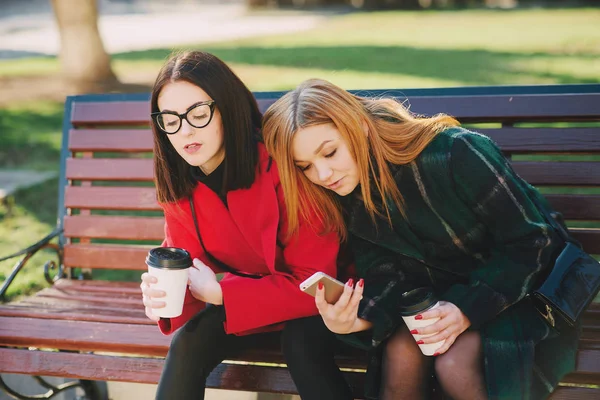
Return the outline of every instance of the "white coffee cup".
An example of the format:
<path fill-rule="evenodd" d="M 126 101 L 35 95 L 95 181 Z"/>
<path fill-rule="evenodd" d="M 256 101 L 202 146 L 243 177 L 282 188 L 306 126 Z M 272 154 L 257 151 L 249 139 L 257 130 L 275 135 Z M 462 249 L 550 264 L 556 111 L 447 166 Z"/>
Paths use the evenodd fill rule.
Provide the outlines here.
<path fill-rule="evenodd" d="M 191 257 L 187 251 L 179 248 L 169 247 L 160 247 L 150 250 L 146 259 L 149 274 L 157 278 L 157 283 L 150 285 L 154 289 L 164 291 L 167 296 L 155 299 L 166 303 L 164 308 L 153 308 L 152 313 L 159 317 L 170 318 L 179 316 L 182 313 L 186 289 L 188 281 L 188 271 L 192 263 Z"/>
<path fill-rule="evenodd" d="M 426 311 L 436 308 L 440 305 L 433 292 L 430 288 L 424 287 L 405 292 L 402 296 L 400 308 L 400 313 L 406 325 L 410 331 L 428 326 L 438 321 L 440 318 L 426 319 L 415 319 L 416 316 Z M 424 355 L 431 356 L 444 344 L 445 340 L 428 344 L 419 344 L 420 349 Z M 416 342 L 436 333 L 426 335 L 412 334 Z"/>

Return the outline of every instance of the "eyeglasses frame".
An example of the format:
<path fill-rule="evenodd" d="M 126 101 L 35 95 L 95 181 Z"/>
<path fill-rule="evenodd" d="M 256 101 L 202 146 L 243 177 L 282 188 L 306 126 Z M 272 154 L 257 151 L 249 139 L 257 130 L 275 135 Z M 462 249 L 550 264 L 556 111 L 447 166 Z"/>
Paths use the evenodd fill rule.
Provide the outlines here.
<path fill-rule="evenodd" d="M 153 121 L 161 131 L 168 135 L 175 134 L 180 130 L 183 124 L 184 118 L 188 123 L 192 127 L 200 129 L 205 127 L 209 125 L 214 115 L 215 101 L 213 100 L 209 100 L 196 103 L 190 106 L 184 113 L 180 114 L 176 112 L 172 111 L 166 111 L 156 112 L 150 113 Z M 201 126 L 197 126 L 190 122 L 187 117 L 189 112 L 198 107 L 204 105 L 208 105 L 210 110 L 210 115 L 207 123 Z M 158 117 L 163 114 L 175 115 L 179 117 L 179 125 L 176 131 L 172 132 L 173 133 L 168 132 L 162 128 L 160 123 L 158 123 Z"/>

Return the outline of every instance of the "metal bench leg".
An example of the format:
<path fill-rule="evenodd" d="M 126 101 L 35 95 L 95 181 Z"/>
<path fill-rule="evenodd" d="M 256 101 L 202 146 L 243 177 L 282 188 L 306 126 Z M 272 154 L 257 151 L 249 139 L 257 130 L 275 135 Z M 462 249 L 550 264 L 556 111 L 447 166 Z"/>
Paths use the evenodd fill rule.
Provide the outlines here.
<path fill-rule="evenodd" d="M 56 386 L 51 384 L 39 376 L 32 376 L 40 385 L 49 391 L 45 393 L 36 395 L 24 395 L 19 393 L 8 387 L 0 374 L 0 389 L 6 392 L 11 397 L 18 400 L 27 400 L 50 399 L 62 392 L 71 389 L 79 387 L 84 391 L 85 395 L 81 400 L 108 400 L 108 390 L 106 382 L 99 381 L 81 380 L 66 383 Z"/>

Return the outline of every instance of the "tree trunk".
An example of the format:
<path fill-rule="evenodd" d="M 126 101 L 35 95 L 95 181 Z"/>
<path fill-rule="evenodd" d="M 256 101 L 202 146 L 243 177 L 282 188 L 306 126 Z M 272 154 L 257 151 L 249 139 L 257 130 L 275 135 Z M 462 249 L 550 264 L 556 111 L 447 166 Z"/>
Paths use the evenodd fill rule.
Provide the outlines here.
<path fill-rule="evenodd" d="M 71 85 L 71 89 L 79 93 L 95 91 L 103 91 L 119 82 L 110 66 L 110 57 L 105 50 L 98 29 L 98 12 L 96 0 L 51 0 L 60 34 L 61 41 L 60 56 L 63 74 L 67 83 Z"/>

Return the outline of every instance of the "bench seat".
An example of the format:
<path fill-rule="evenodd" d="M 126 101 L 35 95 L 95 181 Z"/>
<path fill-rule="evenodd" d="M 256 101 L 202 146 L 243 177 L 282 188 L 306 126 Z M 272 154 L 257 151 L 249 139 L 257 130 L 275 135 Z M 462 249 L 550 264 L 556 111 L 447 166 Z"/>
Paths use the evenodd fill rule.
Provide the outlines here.
<path fill-rule="evenodd" d="M 158 381 L 171 338 L 161 334 L 155 324 L 145 316 L 138 283 L 61 279 L 50 288 L 44 289 L 32 296 L 0 306 L 0 347 L 0 354 L 5 372 L 36 374 L 52 376 L 75 377 L 81 379 L 153 383 Z M 240 390 L 285 393 L 295 393 L 295 388 L 284 363 L 278 344 L 278 333 L 268 333 L 258 339 L 255 347 L 220 365 L 209 377 L 208 387 L 217 388 L 224 386 Z M 594 303 L 585 314 L 576 371 L 563 379 L 563 385 L 584 383 L 600 385 L 600 304 Z M 364 352 L 343 345 L 337 361 L 358 394 L 363 383 L 366 360 Z M 551 399 L 573 399 L 573 392 L 557 390 Z M 271 364 L 260 368 L 255 368 L 248 363 Z M 30 351 L 23 348 L 49 349 L 47 351 Z M 582 388 L 581 395 L 588 392 Z"/>

